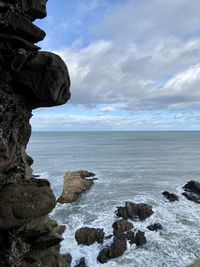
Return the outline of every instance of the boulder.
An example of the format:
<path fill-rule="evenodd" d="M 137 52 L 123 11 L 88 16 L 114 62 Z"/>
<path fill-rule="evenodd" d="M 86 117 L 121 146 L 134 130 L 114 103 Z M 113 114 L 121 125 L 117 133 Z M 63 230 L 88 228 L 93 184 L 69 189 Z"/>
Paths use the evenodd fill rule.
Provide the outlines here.
<path fill-rule="evenodd" d="M 165 191 L 161 194 L 163 194 L 163 196 L 171 202 L 174 202 L 179 200 L 178 196 L 176 194 L 168 192 L 169 191 Z"/>
<path fill-rule="evenodd" d="M 131 245 L 135 243 L 135 232 L 134 231 L 130 231 L 126 233 L 126 237 L 129 242 L 130 246 Z"/>
<path fill-rule="evenodd" d="M 115 236 L 111 245 L 106 247 L 101 250 L 97 258 L 97 260 L 101 263 L 106 263 L 108 260 L 120 257 L 121 256 L 122 256 L 127 249 L 127 244 L 126 237 L 124 234 L 120 234 L 122 235 Z"/>
<path fill-rule="evenodd" d="M 145 244 L 146 244 L 147 241 L 146 240 L 145 233 L 141 231 L 138 231 L 135 236 L 135 242 L 136 246 L 141 246 Z"/>
<path fill-rule="evenodd" d="M 125 232 L 129 231 L 134 228 L 133 224 L 124 219 L 121 219 L 117 221 L 112 225 L 113 229 L 113 234 L 116 235 L 121 234 Z"/>
<path fill-rule="evenodd" d="M 118 207 L 117 212 L 116 210 L 116 214 L 118 217 L 122 217 L 125 219 L 129 218 L 133 220 L 134 220 L 138 219 L 142 221 L 149 217 L 154 213 L 152 209 L 152 206 L 147 204 L 143 203 L 136 204 L 131 202 L 126 202 L 125 207 Z"/>
<path fill-rule="evenodd" d="M 82 257 L 79 262 L 80 263 L 78 263 L 73 267 L 87 267 L 85 258 L 83 257 Z"/>
<path fill-rule="evenodd" d="M 199 204 L 200 202 L 200 183 L 197 181 L 192 181 L 194 180 L 190 181 L 182 188 L 186 191 L 181 194 L 183 195 L 189 200 Z"/>
<path fill-rule="evenodd" d="M 85 245 L 87 245 L 88 246 L 94 244 L 95 242 L 99 243 L 103 243 L 104 238 L 105 234 L 103 229 L 97 228 L 92 228 L 85 227 L 78 229 L 75 234 L 75 238 L 79 246 L 80 244 Z"/>
<path fill-rule="evenodd" d="M 59 245 L 62 240 L 63 240 L 62 236 L 57 233 L 53 232 L 52 233 L 48 233 L 40 236 L 40 237 L 35 240 L 31 242 L 31 246 L 37 249 L 45 249 Z"/>
<path fill-rule="evenodd" d="M 147 226 L 147 229 L 151 230 L 149 231 L 154 231 L 163 230 L 163 228 L 161 224 L 159 223 L 154 223 L 154 224 Z"/>
<path fill-rule="evenodd" d="M 95 174 L 90 172 L 84 171 L 80 170 L 82 171 L 79 171 L 67 172 L 64 178 L 64 185 L 62 194 L 58 199 L 57 201 L 62 204 L 65 203 L 70 203 L 74 202 L 80 197 L 83 192 L 85 192 L 90 189 L 93 184 L 94 184 L 93 179 L 88 179 L 89 177 L 93 177 L 96 175 Z"/>

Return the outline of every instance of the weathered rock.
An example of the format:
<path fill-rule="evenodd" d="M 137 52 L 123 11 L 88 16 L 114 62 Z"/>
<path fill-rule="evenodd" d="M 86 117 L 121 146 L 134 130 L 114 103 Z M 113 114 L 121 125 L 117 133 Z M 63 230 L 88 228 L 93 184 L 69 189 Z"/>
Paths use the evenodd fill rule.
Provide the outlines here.
<path fill-rule="evenodd" d="M 85 258 L 83 257 L 82 257 L 79 262 L 80 263 L 78 263 L 73 267 L 87 267 Z"/>
<path fill-rule="evenodd" d="M 57 201 L 60 203 L 70 203 L 74 202 L 79 198 L 82 193 L 90 189 L 90 187 L 94 184 L 93 179 L 86 179 L 89 177 L 93 177 L 96 175 L 95 174 L 90 172 L 84 171 L 80 170 L 82 171 L 67 172 L 64 178 L 64 183 L 63 192 L 61 196 L 59 197 Z"/>
<path fill-rule="evenodd" d="M 0 230 L 4 230 L 15 227 L 23 225 L 28 223 L 35 218 L 40 217 L 52 211 L 56 204 L 56 200 L 51 189 L 48 181 L 44 180 L 32 179 L 27 180 L 18 180 L 17 185 L 14 183 L 12 183 L 0 186 Z"/>
<path fill-rule="evenodd" d="M 176 194 L 168 192 L 169 191 L 165 191 L 161 194 L 163 194 L 163 196 L 171 202 L 174 202 L 179 200 L 178 196 Z"/>
<path fill-rule="evenodd" d="M 138 231 L 135 236 L 135 242 L 136 246 L 141 246 L 145 244 L 146 244 L 147 241 L 146 240 L 145 233 L 141 231 Z"/>
<path fill-rule="evenodd" d="M 121 234 L 125 232 L 130 231 L 134 227 L 132 223 L 127 221 L 128 220 L 122 219 L 118 221 L 117 221 L 112 225 L 113 229 L 113 234 L 116 235 Z"/>
<path fill-rule="evenodd" d="M 37 107 L 59 105 L 64 103 L 69 99 L 70 95 L 69 89 L 70 83 L 68 71 L 64 63 L 60 57 L 48 52 L 38 52 L 39 48 L 34 44 L 40 41 L 45 37 L 45 32 L 31 22 L 38 18 L 42 18 L 46 16 L 46 0 L 0 0 L 0 267 L 70 267 L 70 263 L 59 252 L 57 248 L 62 240 L 62 237 L 56 232 L 62 232 L 64 229 L 48 218 L 48 213 L 52 211 L 56 203 L 55 198 L 49 184 L 46 180 L 38 179 L 33 179 L 31 166 L 33 162 L 32 158 L 26 154 L 26 147 L 31 134 L 31 126 L 29 122 L 32 115 L 32 109 Z"/>
<path fill-rule="evenodd" d="M 200 195 L 194 193 L 188 192 L 183 192 L 182 195 L 184 196 L 189 200 L 194 202 L 198 204 L 200 203 Z"/>
<path fill-rule="evenodd" d="M 127 219 L 129 218 L 133 220 L 138 219 L 142 221 L 149 217 L 154 213 L 152 209 L 152 206 L 147 204 L 143 203 L 136 204 L 131 202 L 126 202 L 125 207 L 118 207 L 117 212 L 116 210 L 116 215 L 119 217 L 124 217 L 122 218 Z"/>
<path fill-rule="evenodd" d="M 161 224 L 159 223 L 154 223 L 154 224 L 147 226 L 147 229 L 151 230 L 149 231 L 154 231 L 163 230 L 163 228 Z"/>
<path fill-rule="evenodd" d="M 105 234 L 103 229 L 97 228 L 92 228 L 85 227 L 78 229 L 75 234 L 75 238 L 79 246 L 80 244 L 85 245 L 87 245 L 88 246 L 94 244 L 95 242 L 99 243 L 103 243 L 104 238 Z"/>
<path fill-rule="evenodd" d="M 123 234 L 122 234 L 114 237 L 113 242 L 111 245 L 106 247 L 101 250 L 97 258 L 97 260 L 101 263 L 106 263 L 108 260 L 120 257 L 121 256 L 122 256 L 127 249 L 127 245 L 126 236 Z"/>

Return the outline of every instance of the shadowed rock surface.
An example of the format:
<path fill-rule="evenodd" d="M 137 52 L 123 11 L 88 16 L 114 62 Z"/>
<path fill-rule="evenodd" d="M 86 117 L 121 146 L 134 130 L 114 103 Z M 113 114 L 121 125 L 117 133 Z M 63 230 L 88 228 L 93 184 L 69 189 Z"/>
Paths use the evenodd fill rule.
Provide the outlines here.
<path fill-rule="evenodd" d="M 31 126 L 29 122 L 32 115 L 33 108 L 59 105 L 65 103 L 70 97 L 70 81 L 67 67 L 60 57 L 52 53 L 39 51 L 39 47 L 34 44 L 45 38 L 45 33 L 39 28 L 32 23 L 36 19 L 46 17 L 46 0 L 0 0 L 0 267 L 70 267 L 70 263 L 66 257 L 59 254 L 59 245 L 62 240 L 61 235 L 64 229 L 54 221 L 48 218 L 48 214 L 52 211 L 56 204 L 56 200 L 50 186 L 49 182 L 43 179 L 35 179 L 32 174 L 31 166 L 34 160 L 26 154 L 26 149 L 31 133 Z"/>
<path fill-rule="evenodd" d="M 57 201 L 62 204 L 65 203 L 71 203 L 76 201 L 80 197 L 83 192 L 85 192 L 91 188 L 91 187 L 94 183 L 95 178 L 91 179 L 87 179 L 96 175 L 94 173 L 82 170 L 79 171 L 67 172 L 65 176 L 64 177 L 64 183 L 62 195 L 59 197 Z"/>
<path fill-rule="evenodd" d="M 122 217 L 125 219 L 129 219 L 127 218 L 134 220 L 138 219 L 142 221 L 149 217 L 154 213 L 152 209 L 152 206 L 147 204 L 143 203 L 136 204 L 131 202 L 126 202 L 125 207 L 118 207 L 116 213 L 116 214 L 118 217 Z"/>
<path fill-rule="evenodd" d="M 115 236 L 111 245 L 106 247 L 101 250 L 97 258 L 97 260 L 101 263 L 105 263 L 110 260 L 122 256 L 127 249 L 127 244 L 126 237 L 124 234 L 120 234 L 122 235 Z"/>
<path fill-rule="evenodd" d="M 116 222 L 112 225 L 113 229 L 113 234 L 116 235 L 121 234 L 125 232 L 129 231 L 134 228 L 133 224 L 124 219 L 122 219 Z"/>
<path fill-rule="evenodd" d="M 165 191 L 162 193 L 165 198 L 171 202 L 174 202 L 179 200 L 178 196 L 176 194 L 168 192 L 169 191 Z"/>
<path fill-rule="evenodd" d="M 200 183 L 197 181 L 192 181 L 194 180 L 190 181 L 182 188 L 186 191 L 181 194 L 183 195 L 189 200 L 199 204 L 200 202 Z"/>
<path fill-rule="evenodd" d="M 147 226 L 147 229 L 151 230 L 149 231 L 154 231 L 163 230 L 163 228 L 161 224 L 159 223 L 154 223 L 154 224 Z"/>
<path fill-rule="evenodd" d="M 79 262 L 80 263 L 78 263 L 73 267 L 87 267 L 85 258 L 83 257 L 82 257 Z"/>
<path fill-rule="evenodd" d="M 85 227 L 78 229 L 75 234 L 75 238 L 79 246 L 80 244 L 85 245 L 87 245 L 88 246 L 94 244 L 95 242 L 99 243 L 103 243 L 104 238 L 105 234 L 103 229 L 97 228 L 92 228 Z"/>

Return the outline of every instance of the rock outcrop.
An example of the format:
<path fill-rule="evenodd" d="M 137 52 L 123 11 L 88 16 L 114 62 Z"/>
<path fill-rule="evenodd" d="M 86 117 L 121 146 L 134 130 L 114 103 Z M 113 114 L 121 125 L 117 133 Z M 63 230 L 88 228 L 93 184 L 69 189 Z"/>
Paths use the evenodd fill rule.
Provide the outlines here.
<path fill-rule="evenodd" d="M 65 103 L 70 97 L 70 81 L 67 68 L 65 64 L 60 57 L 52 53 L 46 52 L 39 52 L 40 48 L 35 43 L 42 40 L 46 33 L 32 23 L 36 19 L 46 17 L 46 0 L 0 0 L 0 267 L 56 267 L 69 267 L 70 264 L 66 257 L 59 255 L 59 244 L 62 240 L 61 236 L 55 229 L 55 224 L 48 217 L 48 215 L 56 205 L 56 200 L 50 186 L 49 182 L 43 179 L 36 179 L 32 174 L 31 166 L 33 162 L 32 158 L 26 154 L 26 147 L 31 134 L 31 126 L 29 122 L 32 115 L 32 109 L 40 107 L 47 107 L 59 105 Z"/>
<path fill-rule="evenodd" d="M 183 195 L 189 200 L 199 204 L 200 202 L 200 183 L 197 181 L 192 181 L 194 180 L 190 181 L 182 188 L 186 191 L 181 194 Z"/>
<path fill-rule="evenodd" d="M 165 198 L 171 202 L 174 202 L 179 200 L 178 196 L 176 194 L 168 192 L 169 191 L 165 191 L 162 193 Z"/>
<path fill-rule="evenodd" d="M 152 206 L 147 204 L 143 203 L 136 204 L 131 202 L 126 202 L 125 207 L 118 207 L 116 211 L 116 215 L 119 217 L 121 217 L 127 220 L 128 219 L 137 220 L 138 218 L 141 222 L 142 221 L 149 217 L 154 213 L 152 209 Z"/>
<path fill-rule="evenodd" d="M 90 189 L 93 184 L 94 184 L 94 180 L 96 180 L 96 178 L 91 178 L 89 177 L 93 177 L 96 175 L 94 173 L 82 170 L 79 171 L 67 172 L 64 178 L 64 183 L 62 195 L 59 197 L 57 201 L 62 204 L 65 203 L 71 203 L 76 201 L 80 197 L 83 192 L 85 192 Z"/>
<path fill-rule="evenodd" d="M 93 228 L 83 227 L 78 229 L 75 234 L 75 238 L 79 246 L 80 244 L 85 245 L 87 245 L 88 246 L 94 244 L 96 242 L 101 244 L 102 242 L 103 244 L 105 234 L 103 229 L 99 228 Z"/>

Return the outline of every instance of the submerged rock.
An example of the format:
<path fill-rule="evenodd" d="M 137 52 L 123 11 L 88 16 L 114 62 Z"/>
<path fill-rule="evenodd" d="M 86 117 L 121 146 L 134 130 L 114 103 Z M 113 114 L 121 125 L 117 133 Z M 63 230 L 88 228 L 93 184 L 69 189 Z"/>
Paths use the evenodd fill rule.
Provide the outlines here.
<path fill-rule="evenodd" d="M 96 178 L 91 179 L 87 179 L 90 177 L 94 177 L 95 175 L 94 173 L 86 171 L 81 170 L 79 171 L 67 172 L 64 178 L 64 183 L 63 192 L 61 196 L 59 197 L 57 201 L 62 204 L 65 203 L 70 203 L 74 202 L 80 197 L 82 193 L 90 189 L 93 184 L 94 184 L 94 179 Z"/>
<path fill-rule="evenodd" d="M 82 257 L 79 262 L 79 263 L 74 266 L 75 267 L 87 267 L 85 258 L 83 257 Z"/>
<path fill-rule="evenodd" d="M 147 226 L 147 229 L 151 230 L 149 231 L 154 231 L 163 230 L 163 228 L 161 224 L 159 223 L 154 223 L 154 224 Z"/>
<path fill-rule="evenodd" d="M 179 200 L 178 196 L 176 194 L 168 192 L 169 191 L 165 191 L 161 194 L 163 194 L 163 196 L 171 202 L 174 202 Z"/>
<path fill-rule="evenodd" d="M 143 203 L 136 204 L 131 202 L 126 202 L 125 207 L 118 207 L 117 212 L 116 210 L 116 215 L 119 217 L 124 217 L 122 218 L 127 219 L 129 218 L 133 220 L 138 219 L 142 221 L 149 217 L 154 213 L 152 209 L 152 206 L 147 204 Z"/>
<path fill-rule="evenodd" d="M 127 244 L 126 237 L 124 234 L 120 234 L 122 235 L 115 236 L 111 245 L 106 247 L 101 250 L 97 258 L 97 260 L 101 263 L 106 263 L 108 260 L 120 257 L 121 256 L 122 256 L 127 249 Z"/>
<path fill-rule="evenodd" d="M 146 244 L 147 240 L 146 241 L 145 233 L 141 231 L 138 231 L 135 236 L 135 242 L 136 246 L 141 246 L 145 244 Z"/>
<path fill-rule="evenodd" d="M 92 228 L 85 227 L 78 229 L 75 234 L 75 238 L 79 246 L 80 244 L 85 245 L 87 245 L 88 246 L 94 244 L 95 242 L 99 243 L 103 243 L 104 238 L 105 234 L 103 229 L 97 228 Z"/>

